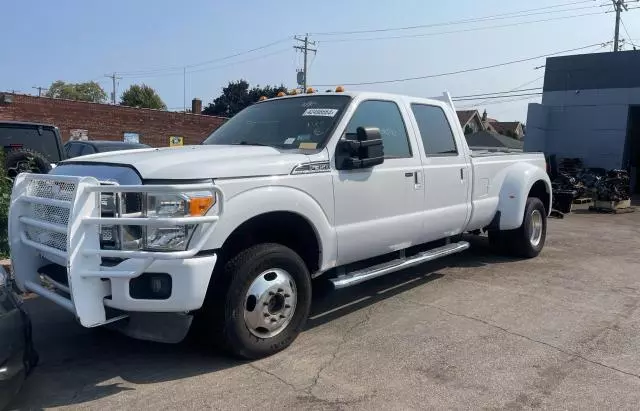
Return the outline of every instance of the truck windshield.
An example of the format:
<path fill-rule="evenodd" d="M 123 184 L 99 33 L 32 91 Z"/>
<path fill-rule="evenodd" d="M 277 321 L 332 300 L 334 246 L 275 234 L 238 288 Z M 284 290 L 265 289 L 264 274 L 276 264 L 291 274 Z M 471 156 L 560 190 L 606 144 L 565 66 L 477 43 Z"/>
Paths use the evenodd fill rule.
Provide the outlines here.
<path fill-rule="evenodd" d="M 334 128 L 351 98 L 343 95 L 309 95 L 301 97 L 277 99 L 258 103 L 248 107 L 233 117 L 212 133 L 203 143 L 207 145 L 261 145 L 289 149 L 312 149 L 321 148 Z"/>

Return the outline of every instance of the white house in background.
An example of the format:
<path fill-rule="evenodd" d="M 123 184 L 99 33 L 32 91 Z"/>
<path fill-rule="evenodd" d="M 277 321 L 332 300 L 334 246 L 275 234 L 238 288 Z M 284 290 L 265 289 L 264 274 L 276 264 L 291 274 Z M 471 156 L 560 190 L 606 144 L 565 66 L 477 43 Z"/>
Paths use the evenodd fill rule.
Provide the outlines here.
<path fill-rule="evenodd" d="M 456 112 L 461 126 L 464 131 L 465 135 L 475 133 L 481 131 L 486 130 L 486 127 L 483 123 L 480 115 L 478 110 L 462 110 Z"/>

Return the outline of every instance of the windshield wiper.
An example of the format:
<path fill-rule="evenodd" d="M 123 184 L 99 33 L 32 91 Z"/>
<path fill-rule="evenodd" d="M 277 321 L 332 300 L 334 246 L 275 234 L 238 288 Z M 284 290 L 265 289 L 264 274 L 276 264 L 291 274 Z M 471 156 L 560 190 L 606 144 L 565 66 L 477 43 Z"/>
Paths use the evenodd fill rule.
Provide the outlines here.
<path fill-rule="evenodd" d="M 233 143 L 230 145 L 242 145 L 259 146 L 270 146 L 267 144 L 253 142 L 242 141 L 237 143 Z"/>

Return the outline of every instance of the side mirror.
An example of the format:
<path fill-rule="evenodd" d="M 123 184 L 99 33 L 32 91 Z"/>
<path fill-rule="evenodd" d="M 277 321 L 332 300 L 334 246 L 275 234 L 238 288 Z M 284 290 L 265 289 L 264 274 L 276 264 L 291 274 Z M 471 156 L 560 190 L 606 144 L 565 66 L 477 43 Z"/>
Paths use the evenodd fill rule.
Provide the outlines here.
<path fill-rule="evenodd" d="M 384 163 L 384 150 L 380 130 L 373 127 L 358 127 L 355 135 L 356 139 L 350 139 L 346 136 L 340 139 L 336 152 L 336 165 L 337 169 L 343 170 L 369 168 Z"/>

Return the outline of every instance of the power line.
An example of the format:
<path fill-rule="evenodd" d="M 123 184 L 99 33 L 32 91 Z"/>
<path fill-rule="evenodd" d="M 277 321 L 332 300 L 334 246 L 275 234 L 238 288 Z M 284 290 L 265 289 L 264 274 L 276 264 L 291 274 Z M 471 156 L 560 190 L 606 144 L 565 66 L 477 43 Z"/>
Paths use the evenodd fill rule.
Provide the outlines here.
<path fill-rule="evenodd" d="M 486 106 L 499 104 L 516 102 L 521 101 L 534 99 L 540 97 L 537 95 L 530 96 L 521 97 L 513 98 L 507 98 L 503 100 L 497 100 L 489 102 L 485 104 L 476 103 L 463 105 L 455 107 L 462 110 L 476 108 L 482 106 Z"/>
<path fill-rule="evenodd" d="M 131 75 L 141 75 L 158 73 L 168 71 L 181 71 L 185 68 L 191 68 L 209 64 L 226 60 L 243 55 L 268 48 L 275 45 L 291 40 L 291 37 L 287 37 L 264 45 L 240 52 L 214 59 L 191 64 L 176 66 L 168 66 L 161 68 L 142 70 L 117 72 L 119 74 L 127 77 Z"/>
<path fill-rule="evenodd" d="M 624 29 L 627 36 L 627 39 L 631 44 L 634 48 L 634 51 L 637 47 L 636 45 L 633 41 L 625 23 L 624 22 L 624 21 L 621 17 L 621 23 Z"/>
<path fill-rule="evenodd" d="M 362 82 L 343 83 L 339 82 L 331 84 L 318 84 L 317 87 L 331 87 L 336 84 L 341 84 L 347 86 L 372 85 L 377 84 L 385 84 L 433 78 L 466 73 L 470 72 L 483 70 L 510 65 L 539 59 L 565 53 L 573 52 L 590 48 L 601 45 L 602 44 L 594 44 L 586 46 L 560 51 L 533 57 L 520 59 L 512 61 L 484 66 L 472 68 L 449 72 L 434 74 L 412 77 L 397 79 Z"/>
<path fill-rule="evenodd" d="M 487 100 L 492 99 L 499 99 L 507 97 L 519 97 L 526 96 L 541 95 L 544 93 L 538 92 L 536 93 L 527 93 L 508 95 L 509 96 L 504 95 L 500 95 L 487 97 L 473 98 L 452 98 L 453 101 L 469 101 L 487 99 Z"/>
<path fill-rule="evenodd" d="M 507 91 L 503 91 L 487 93 L 477 94 L 458 96 L 452 97 L 455 99 L 465 98 L 476 97 L 484 97 L 498 95 L 503 98 L 505 94 L 508 94 L 516 92 L 533 91 L 543 89 L 540 87 L 536 87 L 534 88 L 520 89 Z"/>
<path fill-rule="evenodd" d="M 240 64 L 248 62 L 262 59 L 273 55 L 280 54 L 286 52 L 290 52 L 291 48 L 286 48 L 284 49 L 280 49 L 273 52 L 247 59 L 231 62 L 226 64 L 203 68 L 195 70 L 187 71 L 186 70 L 186 74 L 198 73 L 199 72 L 210 71 L 222 68 Z M 147 78 L 162 77 L 184 75 L 184 68 L 179 71 L 167 73 L 163 73 L 144 75 L 126 76 L 125 78 L 131 79 L 140 78 Z"/>
<path fill-rule="evenodd" d="M 528 24 L 540 23 L 554 21 L 571 19 L 596 15 L 601 15 L 605 13 L 599 11 L 599 12 L 584 13 L 582 14 L 535 20 L 513 23 L 489 26 L 455 30 L 437 32 L 412 34 L 391 36 L 382 36 L 367 38 L 349 38 L 325 40 L 319 42 L 324 43 L 351 42 L 366 41 L 373 41 L 395 39 L 415 38 L 436 36 L 450 34 L 479 31 L 501 28 L 520 26 Z"/>
<path fill-rule="evenodd" d="M 427 28 L 457 24 L 477 22 L 502 18 L 513 17 L 513 15 L 533 12 L 541 10 L 563 7 L 579 4 L 590 3 L 595 0 L 583 0 L 581 1 L 577 1 L 555 5 L 524 10 L 481 17 L 468 19 L 457 20 L 445 22 L 401 27 L 376 29 L 347 31 L 321 32 L 309 33 L 313 35 L 325 36 L 342 35 L 361 34 L 382 32 L 410 30 L 422 28 Z"/>
<path fill-rule="evenodd" d="M 515 87 L 508 92 L 513 92 L 517 91 L 523 87 L 527 86 L 540 80 L 544 78 L 544 75 L 543 75 L 531 80 L 526 82 Z M 486 99 L 476 104 L 481 105 L 485 103 L 486 102 L 490 100 L 486 100 Z"/>

